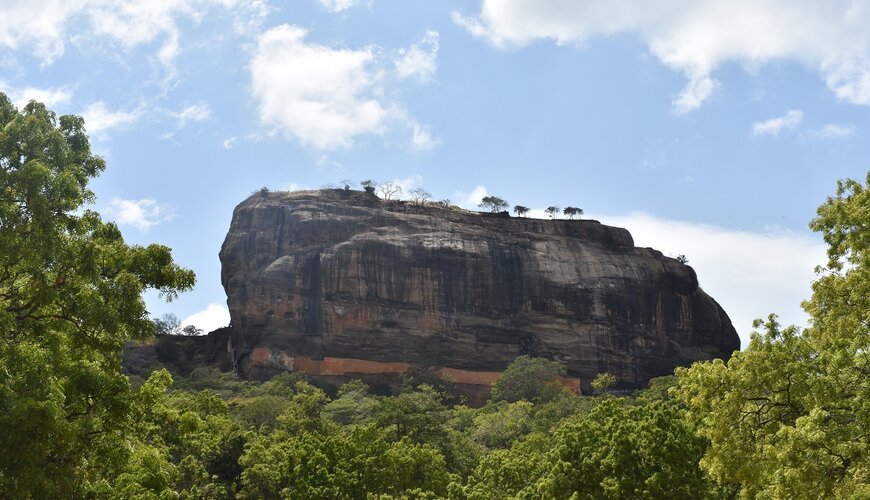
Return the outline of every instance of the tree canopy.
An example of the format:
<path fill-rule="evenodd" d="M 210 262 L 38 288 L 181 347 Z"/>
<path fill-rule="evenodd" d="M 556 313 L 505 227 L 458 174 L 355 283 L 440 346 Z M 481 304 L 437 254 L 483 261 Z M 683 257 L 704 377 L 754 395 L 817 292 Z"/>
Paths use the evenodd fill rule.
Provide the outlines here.
<path fill-rule="evenodd" d="M 484 196 L 478 206 L 482 208 L 487 208 L 490 212 L 495 213 L 505 210 L 509 206 L 508 202 L 501 198 L 496 196 Z"/>
<path fill-rule="evenodd" d="M 0 98 L 0 334 L 0 429 L 0 497 L 70 497 L 83 495 L 132 457 L 124 436 L 133 416 L 133 395 L 126 377 L 120 373 L 120 356 L 124 340 L 150 337 L 156 331 L 141 295 L 147 289 L 154 289 L 169 300 L 194 285 L 194 273 L 173 263 L 169 247 L 126 245 L 116 224 L 106 222 L 86 206 L 95 199 L 87 184 L 106 168 L 103 159 L 92 154 L 83 119 L 73 115 L 58 116 L 33 100 L 18 112 L 3 93 Z"/>
<path fill-rule="evenodd" d="M 617 378 L 604 372 L 591 381 L 593 395 L 576 395 L 559 383 L 566 370 L 559 362 L 520 355 L 493 384 L 490 399 L 480 408 L 468 408 L 450 383 L 426 373 L 409 373 L 401 383 L 374 391 L 358 380 L 333 389 L 316 387 L 301 374 L 282 373 L 265 382 L 246 381 L 204 366 L 173 378 L 158 362 L 128 377 L 120 371 L 124 342 L 180 331 L 175 315 L 151 321 L 141 293 L 155 289 L 168 300 L 194 285 L 194 273 L 177 265 L 167 247 L 127 245 L 117 226 L 86 207 L 95 199 L 87 184 L 105 168 L 104 160 L 92 154 L 81 117 L 56 115 L 34 101 L 19 111 L 0 93 L 0 446 L 0 498 L 442 498 L 475 500 L 507 498 L 869 498 L 870 489 L 870 181 L 843 180 L 810 224 L 828 243 L 828 264 L 819 267 L 811 298 L 803 304 L 812 319 L 809 328 L 780 327 L 774 314 L 758 322 L 749 346 L 728 360 L 699 363 L 652 382 L 649 388 L 626 396 L 607 390 Z M 501 198 L 488 197 L 494 212 L 508 206 Z M 365 190 L 374 195 L 375 182 L 363 181 Z M 554 219 L 559 207 L 548 207 Z"/>
<path fill-rule="evenodd" d="M 584 212 L 583 209 L 575 207 L 568 206 L 563 209 L 563 213 L 571 219 L 574 219 L 575 216 L 580 216 L 581 218 Z"/>
<path fill-rule="evenodd" d="M 690 408 L 690 415 L 701 436 L 711 442 L 700 464 L 718 483 L 738 485 L 742 497 L 791 498 L 865 498 L 870 496 L 870 312 L 870 173 L 866 185 L 854 180 L 839 181 L 837 192 L 822 205 L 809 227 L 822 233 L 828 245 L 828 265 L 819 267 L 811 298 L 802 304 L 811 317 L 811 326 L 802 331 L 796 327 L 781 328 L 774 315 L 754 325 L 762 331 L 753 333 L 749 346 L 726 362 L 714 361 L 679 370 L 675 395 Z"/>
<path fill-rule="evenodd" d="M 545 209 L 545 211 L 547 214 L 551 219 L 555 219 L 558 214 L 560 213 L 561 209 L 560 207 L 556 206 L 550 206 Z"/>

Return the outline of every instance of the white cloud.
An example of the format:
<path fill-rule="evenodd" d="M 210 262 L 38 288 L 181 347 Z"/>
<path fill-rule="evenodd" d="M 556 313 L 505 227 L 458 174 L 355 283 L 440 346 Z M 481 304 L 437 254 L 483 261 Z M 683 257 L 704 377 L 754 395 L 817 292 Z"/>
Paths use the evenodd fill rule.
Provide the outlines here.
<path fill-rule="evenodd" d="M 414 44 L 410 48 L 399 50 L 398 55 L 394 60 L 397 76 L 401 79 L 413 78 L 423 81 L 430 81 L 434 76 L 438 67 L 436 62 L 439 45 L 439 32 L 432 30 L 428 30 L 423 36 L 420 41 Z"/>
<path fill-rule="evenodd" d="M 112 111 L 108 109 L 103 101 L 98 101 L 93 103 L 83 110 L 81 114 L 85 121 L 85 128 L 92 137 L 105 138 L 105 133 L 111 129 L 124 124 L 132 123 L 139 119 L 143 113 L 142 107 L 137 108 L 129 111 Z"/>
<path fill-rule="evenodd" d="M 0 18 L 0 46 L 15 50 L 27 50 L 48 65 L 64 54 L 67 43 L 78 37 L 90 39 L 100 38 L 119 44 L 128 50 L 137 46 L 158 42 L 157 58 L 172 75 L 174 62 L 180 51 L 180 20 L 199 22 L 210 9 L 217 7 L 229 12 L 233 17 L 236 32 L 247 31 L 258 26 L 269 10 L 264 0 L 169 0 L 132 2 L 127 0 L 8 0 L 3 3 L 3 14 Z"/>
<path fill-rule="evenodd" d="M 441 143 L 426 126 L 418 122 L 400 105 L 383 97 L 392 93 L 388 86 L 406 78 L 429 79 L 436 72 L 434 57 L 437 52 L 437 32 L 430 31 L 410 49 L 399 52 L 400 57 L 393 61 L 387 60 L 379 49 L 370 46 L 361 49 L 335 48 L 307 41 L 308 31 L 301 27 L 284 24 L 259 35 L 256 49 L 250 65 L 252 95 L 257 102 L 260 121 L 272 134 L 280 132 L 308 147 L 324 151 L 351 148 L 359 137 L 366 135 L 385 135 L 388 131 L 405 129 L 410 132 L 410 146 L 417 151 L 429 151 Z M 391 62 L 397 68 L 394 73 L 384 67 Z"/>
<path fill-rule="evenodd" d="M 212 112 L 208 103 L 204 102 L 199 102 L 199 103 L 184 107 L 181 111 L 171 113 L 179 122 L 179 128 L 183 128 L 189 122 L 199 122 L 207 120 L 211 117 Z"/>
<path fill-rule="evenodd" d="M 419 175 L 415 175 L 400 179 L 394 179 L 392 182 L 401 188 L 402 192 L 402 197 L 407 197 L 408 193 L 412 190 L 418 187 L 421 187 L 423 183 L 423 178 Z"/>
<path fill-rule="evenodd" d="M 770 135 L 775 137 L 779 135 L 781 131 L 793 131 L 803 120 L 803 113 L 799 110 L 789 110 L 785 115 L 769 119 L 761 122 L 752 123 L 752 131 L 754 136 Z"/>
<path fill-rule="evenodd" d="M 471 210 L 479 210 L 478 206 L 484 197 L 488 195 L 487 188 L 478 184 L 470 193 L 459 191 L 454 192 L 454 198 L 453 202 L 458 206 Z"/>
<path fill-rule="evenodd" d="M 843 139 L 851 136 L 856 133 L 856 126 L 849 124 L 843 124 L 829 123 L 818 129 L 812 129 L 806 132 L 805 136 L 811 139 L 820 140 L 832 140 Z"/>
<path fill-rule="evenodd" d="M 221 147 L 224 149 L 233 149 L 234 146 L 238 139 L 238 137 L 234 136 L 224 140 Z"/>
<path fill-rule="evenodd" d="M 348 9 L 356 5 L 363 3 L 359 0 L 318 0 L 321 6 L 328 11 L 334 13 L 340 12 Z"/>
<path fill-rule="evenodd" d="M 73 95 L 72 91 L 66 87 L 52 88 L 41 88 L 29 86 L 19 88 L 12 86 L 6 82 L 0 81 L 0 91 L 6 94 L 16 107 L 20 109 L 24 107 L 30 100 L 35 100 L 44 104 L 50 109 L 54 108 L 56 105 L 68 103 L 71 99 Z"/>
<path fill-rule="evenodd" d="M 137 200 L 129 200 L 118 198 L 113 198 L 107 213 L 120 225 L 129 225 L 134 227 L 143 232 L 147 232 L 151 227 L 171 219 L 175 216 L 165 207 L 159 205 L 154 199 L 148 198 Z"/>
<path fill-rule="evenodd" d="M 207 307 L 203 310 L 190 315 L 181 320 L 181 324 L 182 328 L 189 325 L 192 325 L 200 329 L 205 333 L 208 333 L 222 327 L 228 326 L 230 322 L 230 315 L 228 310 L 224 305 L 213 303 L 209 303 Z"/>
<path fill-rule="evenodd" d="M 696 108 L 711 96 L 718 84 L 712 74 L 724 64 L 730 62 L 756 67 L 777 60 L 794 61 L 819 71 L 829 88 L 838 98 L 854 104 L 870 105 L 870 30 L 865 29 L 870 22 L 870 5 L 853 0 L 770 0 L 766 1 L 748 0 L 666 0 L 651 2 L 644 0 L 613 0 L 605 2 L 575 2 L 563 0 L 483 0 L 480 13 L 474 17 L 453 12 L 454 22 L 476 36 L 498 47 L 525 46 L 539 39 L 550 39 L 561 45 L 579 45 L 593 38 L 629 34 L 638 37 L 663 64 L 684 74 L 690 80 L 673 102 L 676 112 L 685 112 Z"/>
<path fill-rule="evenodd" d="M 262 25 L 272 10 L 267 0 L 210 0 L 228 10 L 233 18 L 234 31 L 239 34 L 244 35 L 252 35 L 260 32 Z"/>
<path fill-rule="evenodd" d="M 255 54 L 250 66 L 253 95 L 258 102 L 260 121 L 295 138 L 303 144 L 316 149 L 327 150 L 350 147 L 357 136 L 364 134 L 380 134 L 384 132 L 388 109 L 377 99 L 379 74 L 370 68 L 374 57 L 374 48 L 367 48 L 360 50 L 336 49 L 304 41 L 308 31 L 300 27 L 285 24 L 267 31 L 259 37 Z"/>
<path fill-rule="evenodd" d="M 747 346 L 752 320 L 766 317 L 770 313 L 778 314 L 782 323 L 806 326 L 807 316 L 800 307 L 800 302 L 810 297 L 815 266 L 826 262 L 826 247 L 820 239 L 784 231 L 753 232 L 733 230 L 711 225 L 669 220 L 642 213 L 633 213 L 622 216 L 591 216 L 606 224 L 628 228 L 634 238 L 636 246 L 655 248 L 670 256 L 684 254 L 697 273 L 701 287 L 719 303 L 729 315 L 742 340 L 743 347 Z"/>
<path fill-rule="evenodd" d="M 424 151 L 430 151 L 441 144 L 440 140 L 432 135 L 428 128 L 414 121 L 413 120 L 410 124 L 412 131 L 412 146 L 414 150 L 423 152 Z"/>
<path fill-rule="evenodd" d="M 283 190 L 292 192 L 295 191 L 307 191 L 312 189 L 309 186 L 301 184 L 294 182 L 293 182 L 284 187 Z"/>
<path fill-rule="evenodd" d="M 30 48 L 31 52 L 45 63 L 49 63 L 64 53 L 64 40 L 66 23 L 82 8 L 78 3 L 65 0 L 13 0 L 3 4 L 3 14 L 0 18 L 0 45 L 15 50 L 25 47 Z"/>

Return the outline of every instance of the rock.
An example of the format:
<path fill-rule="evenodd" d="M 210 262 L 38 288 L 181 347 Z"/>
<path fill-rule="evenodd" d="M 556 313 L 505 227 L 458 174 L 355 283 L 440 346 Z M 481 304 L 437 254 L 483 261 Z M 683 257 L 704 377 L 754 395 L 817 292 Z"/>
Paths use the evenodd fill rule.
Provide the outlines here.
<path fill-rule="evenodd" d="M 651 249 L 635 247 L 629 231 L 590 220 L 545 220 L 472 212 L 452 207 L 383 201 L 362 192 L 337 190 L 256 193 L 236 207 L 221 253 L 222 277 L 232 321 L 231 355 L 243 377 L 264 377 L 281 370 L 298 370 L 339 380 L 361 375 L 401 374 L 413 367 L 424 367 L 461 383 L 486 386 L 517 356 L 525 354 L 557 360 L 565 366 L 569 377 L 586 384 L 600 372 L 614 373 L 621 387 L 642 387 L 650 378 L 671 373 L 674 367 L 717 357 L 726 358 L 739 347 L 739 339 L 725 311 L 699 287 L 694 269 Z"/>

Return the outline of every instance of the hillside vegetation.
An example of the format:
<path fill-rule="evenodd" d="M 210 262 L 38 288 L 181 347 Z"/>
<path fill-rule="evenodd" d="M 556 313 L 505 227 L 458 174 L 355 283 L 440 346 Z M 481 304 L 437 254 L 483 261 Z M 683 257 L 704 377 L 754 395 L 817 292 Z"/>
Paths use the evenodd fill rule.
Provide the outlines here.
<path fill-rule="evenodd" d="M 444 381 L 408 376 L 400 394 L 377 394 L 360 382 L 347 383 L 330 395 L 295 374 L 282 374 L 264 383 L 246 382 L 200 367 L 175 383 L 167 370 L 157 370 L 135 384 L 120 370 L 124 342 L 151 338 L 156 330 L 142 299 L 143 290 L 156 290 L 169 300 L 194 285 L 193 273 L 175 264 L 167 247 L 126 245 L 117 227 L 86 208 L 93 197 L 87 186 L 106 166 L 91 150 L 81 117 L 57 116 L 36 102 L 19 111 L 0 93 L 0 430 L 0 498 L 453 498 L 870 498 L 870 181 L 842 180 L 810 225 L 828 242 L 828 258 L 804 306 L 813 321 L 807 330 L 777 325 L 775 315 L 758 324 L 750 345 L 729 360 L 695 364 L 628 396 L 607 393 L 612 378 L 603 373 L 593 384 L 596 394 L 576 397 L 554 382 L 561 365 L 543 359 L 519 358 L 494 385 L 492 398 L 484 408 L 468 409 Z"/>

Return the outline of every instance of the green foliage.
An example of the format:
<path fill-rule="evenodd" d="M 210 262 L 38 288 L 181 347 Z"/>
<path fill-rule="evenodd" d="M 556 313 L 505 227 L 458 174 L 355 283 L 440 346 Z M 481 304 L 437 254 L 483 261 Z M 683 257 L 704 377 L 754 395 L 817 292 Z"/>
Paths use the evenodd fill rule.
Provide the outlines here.
<path fill-rule="evenodd" d="M 358 380 L 354 380 L 341 386 L 338 393 L 338 397 L 325 405 L 323 411 L 323 416 L 341 425 L 370 423 L 379 405 L 376 399 L 368 395 L 368 386 Z"/>
<path fill-rule="evenodd" d="M 691 409 L 690 415 L 700 434 L 711 442 L 701 464 L 718 483 L 739 485 L 741 498 L 861 498 L 870 496 L 870 374 L 870 209 L 870 192 L 856 180 L 838 182 L 837 194 L 822 205 L 810 228 L 821 232 L 829 246 L 827 267 L 816 269 L 820 277 L 813 285 L 813 296 L 803 306 L 812 317 L 812 326 L 801 333 L 796 327 L 781 328 L 772 314 L 766 322 L 755 321 L 762 331 L 754 334 L 747 349 L 734 355 L 727 364 L 720 361 L 697 364 L 691 368 L 678 370 L 678 384 L 674 395 Z"/>
<path fill-rule="evenodd" d="M 524 400 L 536 403 L 542 403 L 551 401 L 568 390 L 557 379 L 565 374 L 565 369 L 560 363 L 542 358 L 532 358 L 528 356 L 520 356 L 507 367 L 492 387 L 492 401 L 498 401 L 503 400 L 509 402 Z"/>
<path fill-rule="evenodd" d="M 6 430 L 0 434 L 0 498 L 53 498 L 81 496 L 125 468 L 131 460 L 150 466 L 157 455 L 129 445 L 126 436 L 134 409 L 134 398 L 127 378 L 120 373 L 120 356 L 125 340 L 151 337 L 155 328 L 146 311 L 141 292 L 152 288 L 168 299 L 193 286 L 194 274 L 174 264 L 169 249 L 161 245 L 127 246 L 118 228 L 83 206 L 95 200 L 87 184 L 105 168 L 104 160 L 92 154 L 82 118 L 75 116 L 57 116 L 39 103 L 31 102 L 18 112 L 5 95 L 0 94 L 0 313 L 0 428 Z"/>
<path fill-rule="evenodd" d="M 368 494 L 383 494 L 399 496 L 418 490 L 444 496 L 449 480 L 445 458 L 438 449 L 425 441 L 435 435 L 427 425 L 438 425 L 439 421 L 425 420 L 424 410 L 443 410 L 436 395 L 427 389 L 404 396 L 385 398 L 378 417 L 382 422 L 380 426 L 374 424 L 338 426 L 323 416 L 334 414 L 328 410 L 327 397 L 323 392 L 303 382 L 299 382 L 286 410 L 278 419 L 278 426 L 270 432 L 263 432 L 248 445 L 239 461 L 242 468 L 240 498 L 363 498 Z M 364 390 L 362 384 L 349 384 L 343 387 L 337 400 L 359 397 Z M 400 410 L 408 410 L 407 418 L 399 415 Z"/>
<path fill-rule="evenodd" d="M 488 411 L 477 415 L 474 419 L 474 429 L 471 437 L 477 442 L 488 448 L 506 448 L 519 438 L 529 433 L 532 428 L 531 418 L 534 405 L 527 401 L 519 401 L 512 403 L 502 401 L 492 404 Z"/>
<path fill-rule="evenodd" d="M 153 321 L 154 322 L 157 335 L 171 335 L 178 334 L 180 331 L 181 323 L 177 316 L 171 313 L 169 314 L 165 314 L 160 318 L 154 318 Z"/>
<path fill-rule="evenodd" d="M 560 213 L 561 209 L 560 207 L 556 206 L 550 206 L 545 209 L 545 211 L 547 214 L 551 219 L 555 219 L 558 214 Z"/>
<path fill-rule="evenodd" d="M 616 378 L 613 374 L 607 373 L 599 373 L 593 380 L 590 384 L 593 390 L 597 393 L 602 393 L 611 387 L 617 382 Z"/>
<path fill-rule="evenodd" d="M 804 307 L 813 318 L 810 329 L 780 328 L 774 315 L 759 323 L 748 348 L 725 361 L 702 363 L 655 380 L 632 397 L 575 396 L 559 382 L 565 368 L 558 362 L 520 356 L 493 385 L 491 401 L 479 410 L 459 405 L 448 384 L 423 371 L 406 376 L 399 396 L 374 396 L 360 380 L 344 384 L 333 399 L 299 374 L 283 373 L 266 382 L 245 382 L 192 361 L 205 344 L 194 338 L 161 338 L 186 352 L 183 360 L 162 360 L 185 375 L 174 382 L 168 371 L 139 361 L 136 388 L 119 370 L 124 342 L 178 329 L 177 319 L 150 320 L 141 297 L 144 290 L 155 289 L 169 299 L 193 285 L 193 273 L 174 264 L 167 247 L 126 245 L 117 227 L 82 207 L 94 199 L 86 184 L 104 169 L 103 160 L 91 154 L 81 118 L 58 117 L 35 102 L 20 112 L 0 93 L 0 430 L 0 498 L 455 498 L 870 498 L 870 375 L 870 191 L 858 181 L 842 181 L 811 224 L 829 244 L 828 258 Z M 591 384 L 600 394 L 616 381 L 612 375 L 600 374 Z M 493 212 L 506 207 L 504 200 L 489 196 Z M 558 206 L 547 210 L 554 219 Z"/>
<path fill-rule="evenodd" d="M 508 202 L 501 198 L 496 196 L 484 196 L 478 206 L 482 208 L 485 208 L 491 212 L 496 213 L 505 210 L 509 206 Z"/>
<path fill-rule="evenodd" d="M 364 192 L 369 195 L 375 197 L 376 195 L 376 191 L 377 183 L 371 180 L 364 180 L 359 183 L 363 188 Z"/>
<path fill-rule="evenodd" d="M 446 430 L 445 425 L 449 416 L 448 410 L 442 403 L 443 396 L 429 385 L 422 385 L 412 392 L 405 392 L 397 396 L 382 398 L 375 419 L 380 426 L 390 429 L 397 437 L 402 438 L 406 437 L 416 443 L 439 441 L 443 440 Z"/>
<path fill-rule="evenodd" d="M 583 209 L 569 206 L 564 208 L 563 213 L 571 219 L 574 219 L 575 216 L 580 216 L 581 218 L 584 212 Z"/>
<path fill-rule="evenodd" d="M 546 472 L 549 466 L 546 454 L 552 447 L 551 439 L 547 434 L 537 433 L 513 443 L 510 449 L 496 449 L 482 458 L 464 488 L 455 488 L 451 498 L 464 498 L 470 500 L 483 500 L 509 498 L 514 498 L 523 490 L 535 484 Z M 533 499 L 535 495 L 527 495 Z"/>
<path fill-rule="evenodd" d="M 711 489 L 698 464 L 705 447 L 704 441 L 694 435 L 693 430 L 681 416 L 681 411 L 674 403 L 658 401 L 643 405 L 632 404 L 621 398 L 607 398 L 587 414 L 566 421 L 556 432 L 553 439 L 553 449 L 547 454 L 550 465 L 533 490 L 545 498 L 567 498 L 576 492 L 592 498 L 700 498 L 708 495 Z"/>
<path fill-rule="evenodd" d="M 514 212 L 518 217 L 522 217 L 529 212 L 529 208 L 525 206 L 521 205 L 515 205 L 513 209 Z"/>

